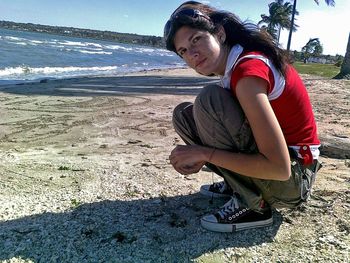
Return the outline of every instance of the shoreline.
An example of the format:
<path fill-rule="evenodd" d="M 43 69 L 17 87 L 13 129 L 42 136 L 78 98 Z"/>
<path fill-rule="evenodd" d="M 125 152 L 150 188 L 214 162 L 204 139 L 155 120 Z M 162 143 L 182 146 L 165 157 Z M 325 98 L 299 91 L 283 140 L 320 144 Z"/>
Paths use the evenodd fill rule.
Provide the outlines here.
<path fill-rule="evenodd" d="M 225 204 L 223 200 L 211 201 L 199 194 L 199 186 L 221 180 L 218 176 L 204 170 L 194 175 L 184 176 L 177 173 L 169 164 L 168 157 L 174 146 L 183 143 L 173 129 L 171 121 L 173 108 L 179 103 L 193 100 L 203 86 L 218 79 L 203 77 L 186 68 L 173 70 L 158 70 L 120 76 L 65 79 L 31 84 L 0 86 L 0 109 L 2 116 L 0 123 L 0 242 L 0 262 L 105 262 L 113 259 L 117 262 L 230 262 L 237 260 L 244 262 L 269 262 L 273 261 L 300 262 L 311 260 L 341 262 L 349 261 L 350 235 L 350 223 L 349 159 L 338 159 L 322 156 L 323 167 L 318 174 L 310 202 L 299 209 L 274 211 L 274 224 L 270 227 L 229 234 L 212 233 L 199 227 L 199 218 Z M 345 81 L 329 80 L 303 75 L 313 105 L 320 135 L 350 140 L 350 122 L 349 109 L 350 83 Z"/>
<path fill-rule="evenodd" d="M 72 80 L 76 79 L 95 78 L 106 78 L 124 76 L 137 74 L 146 74 L 149 72 L 159 72 L 163 71 L 166 72 L 179 69 L 179 70 L 186 69 L 191 70 L 186 66 L 175 66 L 173 67 L 166 67 L 146 69 L 132 71 L 126 72 L 122 72 L 106 74 L 88 75 L 67 76 L 59 77 L 46 77 L 38 78 L 30 80 L 23 80 L 25 79 L 20 80 L 14 79 L 16 80 L 1 80 L 0 78 L 0 89 L 2 86 L 15 85 L 20 85 L 40 83 L 45 83 L 49 81 Z M 197 74 L 194 72 L 193 70 L 193 74 Z"/>

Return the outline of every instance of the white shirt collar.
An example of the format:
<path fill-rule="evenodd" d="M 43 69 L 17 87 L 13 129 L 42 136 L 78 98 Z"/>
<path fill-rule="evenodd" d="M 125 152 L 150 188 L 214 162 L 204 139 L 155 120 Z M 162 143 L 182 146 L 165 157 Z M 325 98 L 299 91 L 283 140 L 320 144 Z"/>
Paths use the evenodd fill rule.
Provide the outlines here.
<path fill-rule="evenodd" d="M 226 65 L 225 70 L 225 72 L 224 76 L 221 77 L 221 83 L 224 89 L 230 89 L 230 81 L 231 77 L 232 69 L 236 62 L 238 58 L 241 54 L 243 51 L 243 47 L 238 44 L 232 47 L 228 56 Z"/>

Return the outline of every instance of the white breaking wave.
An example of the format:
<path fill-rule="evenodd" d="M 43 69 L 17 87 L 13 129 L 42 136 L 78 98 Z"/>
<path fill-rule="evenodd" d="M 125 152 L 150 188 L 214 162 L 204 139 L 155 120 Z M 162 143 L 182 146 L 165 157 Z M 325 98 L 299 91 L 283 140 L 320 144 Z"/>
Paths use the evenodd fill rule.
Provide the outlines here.
<path fill-rule="evenodd" d="M 96 54 L 107 55 L 111 55 L 114 53 L 112 52 L 100 51 L 96 51 L 82 50 L 78 50 L 78 52 L 86 54 Z"/>
<path fill-rule="evenodd" d="M 158 50 L 151 48 L 135 48 L 136 53 L 137 52 L 144 53 L 152 53 Z"/>
<path fill-rule="evenodd" d="M 70 46 L 76 46 L 85 47 L 90 46 L 102 48 L 102 45 L 100 44 L 88 42 L 83 42 L 69 41 L 66 41 L 62 42 L 58 42 L 58 44 L 60 44 Z"/>
<path fill-rule="evenodd" d="M 74 73 L 104 72 L 113 71 L 119 67 L 115 66 L 93 67 L 76 67 L 72 66 L 66 67 L 45 67 L 35 68 L 24 66 L 19 66 L 17 67 L 11 67 L 0 70 L 0 77 L 3 79 L 7 79 L 22 78 L 26 76 L 30 78 L 32 76 L 36 78 L 39 76 L 43 77 L 44 76 L 48 76 L 55 77 L 62 75 L 64 76 L 64 73 L 70 73 L 67 75 L 75 75 Z"/>
<path fill-rule="evenodd" d="M 50 45 L 50 47 L 57 48 L 64 48 L 64 45 Z"/>
<path fill-rule="evenodd" d="M 44 42 L 43 41 L 35 40 L 30 40 L 31 43 L 38 44 L 43 44 Z"/>
<path fill-rule="evenodd" d="M 20 45 L 26 46 L 28 44 L 24 42 L 17 42 L 13 44 Z"/>
<path fill-rule="evenodd" d="M 105 45 L 105 48 L 107 49 L 118 50 L 131 51 L 134 49 L 132 48 L 127 48 L 120 45 Z"/>
<path fill-rule="evenodd" d="M 16 41 L 22 41 L 27 39 L 24 38 L 14 37 L 10 36 L 4 36 L 3 38 L 7 40 Z"/>
<path fill-rule="evenodd" d="M 126 47 L 119 45 L 104 45 L 103 48 L 111 50 L 119 50 L 128 52 L 132 52 L 146 54 L 158 55 L 162 56 L 172 55 L 169 51 L 152 48 L 136 47 Z"/>
<path fill-rule="evenodd" d="M 150 64 L 147 62 L 141 62 L 143 63 L 134 62 L 133 65 L 140 65 L 147 66 Z"/>

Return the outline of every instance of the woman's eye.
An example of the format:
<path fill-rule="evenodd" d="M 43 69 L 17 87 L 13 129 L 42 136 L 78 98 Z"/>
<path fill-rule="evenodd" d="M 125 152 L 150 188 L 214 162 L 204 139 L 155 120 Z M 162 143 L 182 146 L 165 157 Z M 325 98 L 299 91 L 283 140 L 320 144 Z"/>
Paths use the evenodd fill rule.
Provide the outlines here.
<path fill-rule="evenodd" d="M 198 40 L 201 38 L 198 36 L 196 37 L 194 37 L 192 41 L 194 45 L 197 41 L 198 43 Z"/>
<path fill-rule="evenodd" d="M 185 54 L 186 50 L 184 49 L 182 49 L 177 53 L 181 56 L 183 56 Z"/>

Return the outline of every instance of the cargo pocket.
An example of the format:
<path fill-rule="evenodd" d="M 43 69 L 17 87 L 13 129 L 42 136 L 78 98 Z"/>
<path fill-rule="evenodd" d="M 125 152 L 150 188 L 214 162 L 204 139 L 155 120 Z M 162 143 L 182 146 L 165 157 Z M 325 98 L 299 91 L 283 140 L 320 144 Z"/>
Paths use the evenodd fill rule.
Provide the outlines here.
<path fill-rule="evenodd" d="M 270 205 L 275 208 L 292 208 L 298 206 L 300 203 L 300 181 L 296 175 L 295 177 L 293 171 L 291 176 L 288 181 L 266 180 L 255 180 L 256 186 L 257 184 L 261 192 L 264 200 Z"/>
<path fill-rule="evenodd" d="M 254 182 L 261 192 L 263 199 L 273 207 L 278 208 L 294 208 L 298 206 L 307 201 L 311 194 L 311 190 L 314 183 L 317 171 L 320 169 L 321 165 L 318 161 L 313 165 L 307 168 L 306 168 L 297 160 L 291 160 L 291 171 L 292 173 L 289 180 L 285 181 L 254 179 Z"/>
<path fill-rule="evenodd" d="M 300 186 L 300 196 L 302 201 L 304 202 L 308 200 L 310 196 L 312 191 L 312 187 L 315 181 L 317 172 L 321 168 L 321 164 L 316 159 L 315 164 L 314 164 L 309 167 L 305 167 L 303 166 L 298 162 L 296 162 L 296 165 L 291 169 L 295 168 L 295 173 L 298 174 L 300 179 L 301 179 Z"/>

